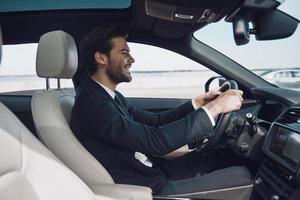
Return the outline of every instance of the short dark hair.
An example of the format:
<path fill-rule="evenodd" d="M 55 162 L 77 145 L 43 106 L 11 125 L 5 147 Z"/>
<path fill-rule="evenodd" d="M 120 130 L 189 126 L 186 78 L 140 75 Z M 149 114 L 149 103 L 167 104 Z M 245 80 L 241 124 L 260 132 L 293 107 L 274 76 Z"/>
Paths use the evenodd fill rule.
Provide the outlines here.
<path fill-rule="evenodd" d="M 129 32 L 125 25 L 111 25 L 109 26 L 100 26 L 94 29 L 89 33 L 80 41 L 79 48 L 79 58 L 80 64 L 87 69 L 90 75 L 92 75 L 98 70 L 97 65 L 95 61 L 95 57 L 94 56 L 96 52 L 106 53 L 109 57 L 110 53 L 110 52 L 113 47 L 111 41 L 111 39 L 118 37 L 122 37 L 127 38 Z"/>

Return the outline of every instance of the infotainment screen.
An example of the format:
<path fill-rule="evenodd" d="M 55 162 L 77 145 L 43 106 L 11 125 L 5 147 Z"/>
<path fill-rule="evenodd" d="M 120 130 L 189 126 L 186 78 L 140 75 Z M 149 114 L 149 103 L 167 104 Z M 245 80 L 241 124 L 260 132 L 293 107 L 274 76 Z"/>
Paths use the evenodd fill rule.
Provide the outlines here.
<path fill-rule="evenodd" d="M 300 159 L 300 133 L 297 132 L 289 128 L 276 123 L 274 123 L 271 128 L 267 138 L 266 143 L 264 147 L 265 152 L 272 158 L 278 161 L 282 164 L 295 172 L 296 172 L 298 165 L 299 167 Z"/>
<path fill-rule="evenodd" d="M 271 149 L 274 153 L 278 153 L 283 156 L 288 158 L 297 163 L 300 161 L 300 134 L 299 134 L 288 129 L 282 127 L 278 127 L 276 135 L 272 143 Z"/>
<path fill-rule="evenodd" d="M 300 159 L 300 135 L 294 132 L 290 132 L 286 145 L 284 149 L 283 154 L 291 159 L 296 162 L 299 163 Z"/>

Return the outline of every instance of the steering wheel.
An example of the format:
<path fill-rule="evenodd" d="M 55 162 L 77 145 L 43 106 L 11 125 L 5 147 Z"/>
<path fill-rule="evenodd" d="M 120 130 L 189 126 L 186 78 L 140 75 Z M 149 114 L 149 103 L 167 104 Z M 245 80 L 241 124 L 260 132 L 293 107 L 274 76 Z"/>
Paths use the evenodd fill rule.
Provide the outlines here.
<path fill-rule="evenodd" d="M 203 141 L 196 144 L 196 150 L 202 152 L 207 151 L 213 147 L 213 146 L 219 142 L 224 132 L 226 127 L 232 116 L 233 112 L 229 112 L 229 113 L 221 113 L 216 121 L 216 125 L 214 129 L 215 130 L 215 134 L 213 137 L 203 140 Z M 236 81 L 232 80 L 228 80 L 223 83 L 224 84 L 220 87 L 219 91 L 224 92 L 227 90 L 232 89 L 238 89 L 238 85 L 237 85 Z"/>

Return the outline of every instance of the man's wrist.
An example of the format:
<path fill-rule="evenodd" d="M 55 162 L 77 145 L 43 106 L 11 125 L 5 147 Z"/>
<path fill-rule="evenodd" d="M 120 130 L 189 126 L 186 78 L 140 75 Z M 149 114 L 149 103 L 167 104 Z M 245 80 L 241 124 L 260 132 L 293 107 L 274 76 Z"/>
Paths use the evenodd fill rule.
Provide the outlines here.
<path fill-rule="evenodd" d="M 205 105 L 206 109 L 210 112 L 213 117 L 214 118 L 215 118 L 222 112 L 221 109 L 221 108 L 216 101 L 213 101 Z"/>
<path fill-rule="evenodd" d="M 198 97 L 194 98 L 193 97 L 192 102 L 193 106 L 195 110 L 196 110 L 203 106 L 204 105 L 204 101 Z"/>
<path fill-rule="evenodd" d="M 215 126 L 215 119 L 214 121 L 215 116 L 209 111 L 209 109 L 204 106 L 201 106 L 201 108 L 205 111 L 211 122 L 212 126 Z M 194 99 L 192 99 L 191 101 L 192 103 L 192 105 L 195 111 L 196 110 L 199 108 Z"/>
<path fill-rule="evenodd" d="M 196 110 L 199 108 L 194 99 L 192 99 L 191 101 L 192 103 L 192 105 L 195 111 Z"/>
<path fill-rule="evenodd" d="M 211 122 L 212 126 L 216 126 L 214 125 L 216 124 L 213 116 L 211 112 L 204 106 L 202 106 L 202 109 L 205 111 L 209 118 Z"/>

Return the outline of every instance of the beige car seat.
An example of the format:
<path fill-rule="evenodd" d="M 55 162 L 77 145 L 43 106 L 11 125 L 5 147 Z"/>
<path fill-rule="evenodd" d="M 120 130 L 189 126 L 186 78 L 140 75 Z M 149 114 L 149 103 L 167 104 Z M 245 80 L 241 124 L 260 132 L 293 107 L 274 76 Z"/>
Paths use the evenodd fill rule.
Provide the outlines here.
<path fill-rule="evenodd" d="M 83 180 L 95 193 L 128 199 L 152 199 L 152 192 L 150 188 L 139 186 L 115 184 L 111 176 L 106 170 L 81 144 L 74 135 L 70 127 L 70 123 L 71 113 L 75 97 L 68 89 L 47 89 L 35 92 L 32 99 L 32 112 L 35 125 L 39 139 L 65 164 Z M 76 72 L 78 59 L 76 46 L 72 36 L 65 32 L 61 31 L 52 31 L 41 36 L 39 43 L 37 53 L 36 66 L 37 76 L 45 78 L 54 78 L 58 79 L 65 78 L 71 79 Z"/>
<path fill-rule="evenodd" d="M 9 109 L 0 102 L 0 145 L 1 149 L 0 154 L 0 200 L 64 200 L 68 199 L 79 200 L 93 200 L 98 199 L 107 200 L 112 199 L 101 195 L 95 196 L 88 186 L 61 162 L 46 148 L 40 143 Z M 2 38 L 0 29 L 0 62 L 1 60 L 1 48 Z"/>

